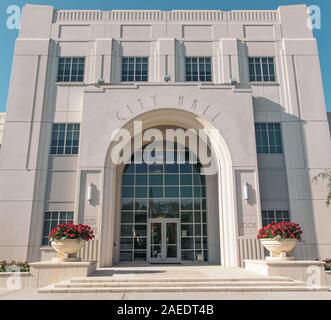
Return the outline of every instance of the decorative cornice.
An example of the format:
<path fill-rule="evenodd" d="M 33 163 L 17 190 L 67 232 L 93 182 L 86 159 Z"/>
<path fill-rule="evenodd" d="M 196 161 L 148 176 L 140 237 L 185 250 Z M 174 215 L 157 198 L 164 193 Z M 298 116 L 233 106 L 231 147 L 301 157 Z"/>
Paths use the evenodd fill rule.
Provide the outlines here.
<path fill-rule="evenodd" d="M 206 10 L 175 10 L 171 11 L 149 10 L 115 10 L 111 11 L 89 10 L 60 10 L 54 12 L 54 23 L 70 22 L 79 23 L 84 22 L 95 23 L 128 22 L 150 22 L 173 23 L 177 22 L 204 23 L 236 23 L 240 22 L 259 23 L 278 23 L 279 19 L 278 10 L 258 11 L 234 11 Z"/>

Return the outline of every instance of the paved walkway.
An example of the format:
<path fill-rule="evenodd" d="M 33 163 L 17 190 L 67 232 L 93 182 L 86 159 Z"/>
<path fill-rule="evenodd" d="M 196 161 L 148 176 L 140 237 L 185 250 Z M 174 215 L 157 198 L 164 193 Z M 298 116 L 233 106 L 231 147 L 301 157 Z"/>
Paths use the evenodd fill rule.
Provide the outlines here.
<path fill-rule="evenodd" d="M 149 265 L 120 265 L 113 267 L 100 269 L 92 276 L 97 277 L 111 277 L 117 279 L 124 279 L 122 278 L 131 279 L 155 279 L 166 278 L 189 279 L 196 278 L 200 279 L 213 278 L 220 278 L 224 279 L 229 278 L 236 278 L 241 279 L 248 278 L 263 277 L 263 276 L 250 272 L 249 272 L 242 268 L 225 268 L 218 265 L 158 265 Z"/>
<path fill-rule="evenodd" d="M 292 300 L 331 300 L 331 292 L 226 292 L 184 293 L 180 292 L 160 293 L 64 293 L 48 293 L 44 294 L 38 293 L 36 288 L 26 288 L 14 291 L 0 288 L 0 300 L 62 300 L 60 299 L 73 300 L 79 299 L 86 300 L 175 300 L 179 299 L 188 300 L 281 300 L 285 299 Z M 186 266 L 170 265 L 163 266 L 157 265 L 146 265 L 128 266 L 126 265 L 109 268 L 100 269 L 92 276 L 97 277 L 108 277 L 120 279 L 135 279 L 140 278 L 144 279 L 159 278 L 178 278 L 185 279 L 200 278 L 204 279 L 211 278 L 230 278 L 243 279 L 258 276 L 241 268 L 223 268 L 219 266 L 209 265 L 190 265 Z"/>
<path fill-rule="evenodd" d="M 12 291 L 5 289 L 0 289 L 0 300 L 82 300 L 285 300 L 331 300 L 331 292 L 251 292 L 253 293 L 247 292 L 242 293 L 238 292 L 204 293 L 155 293 L 151 294 L 135 293 L 113 293 L 109 294 L 95 293 L 90 294 L 86 293 L 81 294 L 77 293 L 73 294 L 68 293 L 64 294 L 38 294 L 37 289 L 31 288 L 27 288 L 16 291 Z"/>

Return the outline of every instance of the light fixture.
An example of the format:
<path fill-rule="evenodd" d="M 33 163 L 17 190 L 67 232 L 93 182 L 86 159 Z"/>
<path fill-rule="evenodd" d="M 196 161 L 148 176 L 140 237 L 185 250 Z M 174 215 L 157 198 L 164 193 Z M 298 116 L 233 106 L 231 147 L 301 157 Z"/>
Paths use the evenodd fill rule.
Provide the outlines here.
<path fill-rule="evenodd" d="M 171 76 L 169 75 L 165 75 L 164 78 L 165 82 L 169 82 L 171 80 Z"/>
<path fill-rule="evenodd" d="M 249 186 L 247 182 L 244 184 L 243 191 L 243 196 L 244 200 L 248 201 L 249 199 Z"/>
<path fill-rule="evenodd" d="M 91 184 L 93 183 L 89 184 L 87 191 L 87 198 L 88 202 L 89 202 L 91 203 L 93 199 L 93 184 Z"/>

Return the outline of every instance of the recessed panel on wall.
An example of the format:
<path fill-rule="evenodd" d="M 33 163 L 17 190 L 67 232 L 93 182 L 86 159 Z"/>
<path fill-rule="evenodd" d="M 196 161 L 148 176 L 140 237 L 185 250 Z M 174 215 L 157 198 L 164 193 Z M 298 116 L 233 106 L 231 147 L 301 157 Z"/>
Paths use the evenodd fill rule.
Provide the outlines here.
<path fill-rule="evenodd" d="M 99 212 L 101 197 L 101 193 L 100 189 L 101 181 L 100 171 L 95 171 L 82 171 L 80 177 L 79 207 L 79 216 L 78 218 L 80 222 L 90 225 L 93 229 L 96 236 L 98 236 L 99 230 L 98 231 L 99 221 Z"/>
<path fill-rule="evenodd" d="M 212 38 L 212 26 L 208 25 L 183 25 L 183 38 L 187 39 L 188 40 L 194 40 L 198 39 L 202 40 L 211 40 Z"/>
<path fill-rule="evenodd" d="M 244 25 L 244 34 L 245 38 L 258 39 L 274 39 L 275 35 L 274 30 L 274 26 L 270 25 Z"/>
<path fill-rule="evenodd" d="M 90 26 L 88 25 L 61 25 L 59 29 L 59 39 L 64 40 L 76 40 L 74 41 L 83 40 L 88 41 L 90 38 Z"/>
<path fill-rule="evenodd" d="M 142 39 L 151 38 L 152 34 L 152 27 L 149 25 L 122 25 L 121 28 L 121 38 L 136 39 Z"/>
<path fill-rule="evenodd" d="M 52 202 L 74 202 L 75 200 L 76 181 L 77 173 L 69 171 L 51 171 L 48 175 L 47 201 Z"/>
<path fill-rule="evenodd" d="M 276 49 L 275 42 L 271 41 L 267 42 L 268 41 L 246 41 L 245 44 L 247 48 L 247 54 L 249 57 L 253 57 L 266 56 L 272 57 L 276 56 Z"/>
<path fill-rule="evenodd" d="M 235 176 L 236 180 L 237 209 L 238 217 L 238 224 L 239 228 L 238 232 L 239 237 L 250 237 L 255 238 L 258 230 L 259 224 L 258 213 L 258 197 L 257 193 L 256 172 L 252 170 L 236 170 Z"/>

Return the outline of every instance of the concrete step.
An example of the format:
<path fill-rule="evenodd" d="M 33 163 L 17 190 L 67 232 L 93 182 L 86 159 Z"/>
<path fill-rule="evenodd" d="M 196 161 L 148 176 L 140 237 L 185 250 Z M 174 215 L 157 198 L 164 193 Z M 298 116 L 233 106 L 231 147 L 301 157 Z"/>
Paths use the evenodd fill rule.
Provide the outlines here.
<path fill-rule="evenodd" d="M 100 277 L 96 276 L 88 277 L 78 277 L 39 289 L 39 293 L 136 293 L 169 292 L 245 292 L 287 291 L 291 292 L 308 291 L 326 291 L 326 288 L 315 288 L 309 287 L 303 282 L 294 280 L 287 277 L 271 277 L 250 275 L 238 277 L 217 277 L 205 278 L 201 275 L 193 277 L 149 277 L 136 275 L 134 276 L 106 276 Z"/>
<path fill-rule="evenodd" d="M 184 282 L 180 281 L 176 282 L 137 282 L 133 281 L 127 282 L 100 282 L 96 283 L 90 282 L 69 282 L 54 284 L 55 288 L 98 288 L 102 287 L 117 288 L 131 288 L 146 287 L 144 288 L 153 287 L 160 287 L 164 288 L 169 287 L 188 287 L 192 288 L 197 287 L 221 287 L 236 286 L 243 287 L 250 286 L 248 287 L 277 286 L 301 286 L 305 284 L 301 282 L 291 281 L 254 281 L 256 282 L 248 281 L 237 281 L 231 283 L 227 281 L 217 280 L 219 281 L 211 282 L 200 281 L 198 282 Z"/>
<path fill-rule="evenodd" d="M 280 292 L 284 291 L 288 292 L 317 291 L 325 291 L 328 289 L 320 288 L 312 288 L 305 286 L 289 286 L 285 285 L 271 286 L 264 286 L 260 287 L 254 286 L 208 286 L 186 287 L 178 287 L 174 286 L 166 287 L 121 287 L 105 287 L 101 288 L 93 287 L 87 288 L 89 287 L 62 288 L 56 287 L 54 285 L 39 289 L 39 293 L 141 293 L 164 292 L 234 292 L 265 292 L 276 291 Z"/>
<path fill-rule="evenodd" d="M 118 282 L 123 283 L 132 282 L 139 283 L 137 282 L 152 283 L 158 283 L 163 282 L 161 283 L 184 282 L 202 282 L 200 281 L 211 283 L 220 281 L 229 283 L 245 281 L 246 282 L 256 282 L 260 281 L 275 282 L 273 281 L 287 282 L 292 280 L 288 277 L 264 277 L 230 278 L 164 278 L 160 277 L 156 278 L 143 278 L 129 277 L 125 278 L 117 277 L 118 278 L 110 277 L 87 277 L 83 278 L 74 278 L 70 280 L 70 283 L 116 283 Z"/>

